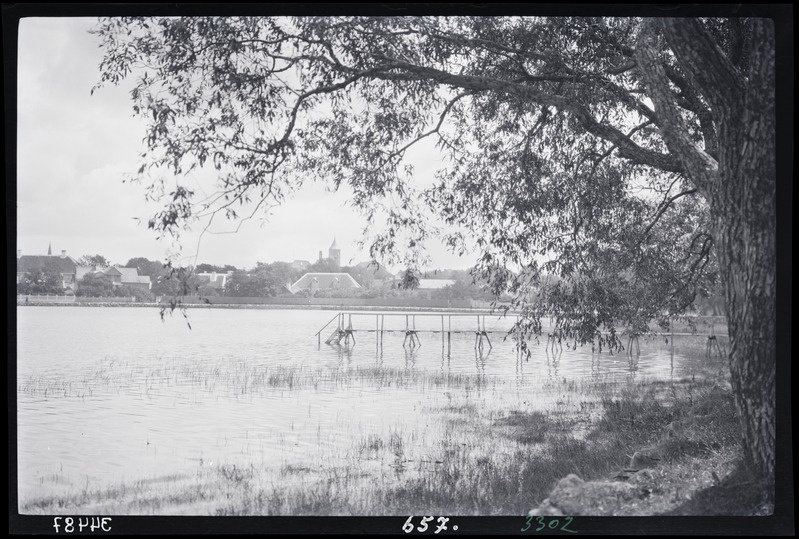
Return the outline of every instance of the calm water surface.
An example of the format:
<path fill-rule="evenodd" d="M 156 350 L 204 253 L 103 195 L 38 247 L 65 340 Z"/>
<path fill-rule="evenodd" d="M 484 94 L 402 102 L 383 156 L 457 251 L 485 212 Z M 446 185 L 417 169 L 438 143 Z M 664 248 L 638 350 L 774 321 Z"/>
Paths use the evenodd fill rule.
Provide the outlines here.
<path fill-rule="evenodd" d="M 534 347 L 530 361 L 519 360 L 513 343 L 494 332 L 490 354 L 475 354 L 473 333 L 453 334 L 451 353 L 442 352 L 441 335 L 421 335 L 422 346 L 412 351 L 402 347 L 403 333 L 386 334 L 380 350 L 373 334 L 356 333 L 357 345 L 347 348 L 317 344 L 316 332 L 336 313 L 328 310 L 191 309 L 186 320 L 178 313 L 162 322 L 155 308 L 18 307 L 18 441 L 20 502 L 61 486 L 92 487 L 186 472 L 219 464 L 252 463 L 265 466 L 321 466 L 351 457 L 353 445 L 371 436 L 384 436 L 409 428 L 415 429 L 420 452 L 446 424 L 441 419 L 453 405 L 476 404 L 482 409 L 517 410 L 546 409 L 564 398 L 563 392 L 541 390 L 547 385 L 592 379 L 668 378 L 679 375 L 681 367 L 702 359 L 673 355 L 661 339 L 642 343 L 640 357 L 633 363 L 624 355 L 592 354 L 590 347 L 566 350 L 554 358 L 545 352 L 544 342 Z M 477 317 L 452 318 L 452 330 L 475 330 Z M 510 321 L 488 315 L 485 329 L 501 331 L 510 327 Z M 416 328 L 441 330 L 439 318 L 416 317 Z M 354 328 L 375 329 L 375 315 L 354 316 Z M 404 328 L 404 318 L 386 318 L 385 328 Z"/>

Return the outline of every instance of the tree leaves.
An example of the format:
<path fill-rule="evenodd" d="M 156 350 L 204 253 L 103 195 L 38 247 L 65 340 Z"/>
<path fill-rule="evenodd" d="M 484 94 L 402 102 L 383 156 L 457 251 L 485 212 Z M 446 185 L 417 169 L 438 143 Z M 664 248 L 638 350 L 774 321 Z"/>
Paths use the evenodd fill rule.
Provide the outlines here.
<path fill-rule="evenodd" d="M 436 234 L 455 250 L 464 250 L 470 237 L 479 249 L 475 274 L 499 294 L 511 290 L 514 305 L 531 318 L 554 315 L 561 330 L 581 343 L 597 337 L 610 347 L 616 346 L 615 325 L 625 325 L 642 332 L 651 318 L 666 319 L 689 308 L 698 291 L 713 288 L 716 277 L 711 241 L 692 248 L 696 234 L 710 234 L 707 205 L 690 180 L 677 192 L 671 172 L 684 172 L 658 129 L 662 111 L 649 108 L 635 51 L 641 21 L 629 19 L 460 17 L 222 18 L 102 19 L 95 30 L 105 49 L 99 84 L 116 83 L 135 72 L 138 78 L 131 94 L 133 111 L 148 121 L 147 149 L 138 173 L 150 196 L 164 204 L 148 223 L 157 233 L 175 236 L 192 221 L 222 213 L 232 221 L 247 218 L 237 207 L 276 204 L 305 181 L 322 181 L 335 188 L 348 184 L 354 204 L 382 228 L 369 227 L 372 257 L 405 264 L 408 286 L 424 265 L 424 242 Z M 651 60 L 663 63 L 664 95 L 685 123 L 692 145 L 708 144 L 708 156 L 716 150 L 706 110 L 673 57 L 665 53 Z M 217 171 L 217 193 L 199 202 L 185 188 L 166 189 L 163 171 L 180 178 L 205 165 Z M 434 141 L 445 162 L 432 185 L 420 185 L 407 153 L 423 141 Z M 731 49 L 739 50 L 732 27 L 725 35 Z"/>

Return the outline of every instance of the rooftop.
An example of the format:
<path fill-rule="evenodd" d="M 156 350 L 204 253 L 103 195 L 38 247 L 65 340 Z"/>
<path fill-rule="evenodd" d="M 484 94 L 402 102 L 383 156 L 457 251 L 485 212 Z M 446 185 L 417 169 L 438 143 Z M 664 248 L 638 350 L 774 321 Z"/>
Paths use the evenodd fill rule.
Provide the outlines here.
<path fill-rule="evenodd" d="M 56 255 L 22 255 L 17 260 L 17 271 L 21 273 L 51 269 L 59 273 L 75 273 L 77 266 L 77 262 L 69 256 L 63 257 Z"/>
<path fill-rule="evenodd" d="M 306 273 L 289 288 L 292 293 L 302 289 L 307 289 L 311 287 L 314 282 L 318 288 L 323 289 L 332 288 L 335 283 L 342 288 L 361 288 L 361 286 L 352 276 L 347 273 L 334 273 Z"/>

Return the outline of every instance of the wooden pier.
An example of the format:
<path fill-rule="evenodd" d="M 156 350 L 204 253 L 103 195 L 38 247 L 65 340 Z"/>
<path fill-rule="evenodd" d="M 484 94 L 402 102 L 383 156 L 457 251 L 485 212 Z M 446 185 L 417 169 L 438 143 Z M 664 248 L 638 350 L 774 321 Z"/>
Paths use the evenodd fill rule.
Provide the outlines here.
<path fill-rule="evenodd" d="M 508 334 L 508 330 L 491 331 L 486 329 L 485 321 L 486 315 L 501 317 L 498 313 L 430 312 L 391 312 L 341 311 L 328 321 L 316 334 L 319 348 L 321 348 L 322 334 L 329 326 L 334 328 L 324 343 L 348 346 L 356 343 L 355 333 L 376 333 L 376 345 L 382 348 L 384 333 L 399 333 L 404 335 L 403 347 L 413 349 L 421 346 L 420 334 L 440 334 L 442 339 L 442 352 L 446 347 L 447 353 L 451 352 L 451 338 L 453 334 L 475 334 L 474 350 L 483 350 L 486 345 L 489 351 L 493 348 L 490 337 L 492 333 L 501 333 Z M 707 336 L 706 356 L 711 357 L 714 345 L 720 357 L 727 355 L 720 345 L 713 324 L 709 333 L 675 333 L 672 327 L 667 340 L 671 345 L 671 350 L 673 355 L 675 336 Z M 555 326 L 547 334 L 546 350 L 562 348 L 562 334 Z M 416 318 L 438 318 L 440 322 L 440 329 L 417 329 Z M 639 334 L 628 334 L 627 352 L 632 356 L 634 348 L 640 354 Z M 467 330 L 462 322 L 460 328 L 452 329 L 452 318 L 464 320 L 472 319 L 476 324 Z M 510 314 L 503 317 L 518 323 L 519 314 Z M 395 322 L 392 327 L 386 327 L 386 317 Z M 353 317 L 358 321 L 357 329 L 353 323 Z M 372 329 L 372 319 L 375 325 Z"/>
<path fill-rule="evenodd" d="M 378 347 L 382 345 L 385 333 L 397 333 L 404 334 L 403 346 L 412 348 L 421 347 L 420 334 L 440 334 L 442 338 L 442 347 L 451 350 L 451 334 L 475 334 L 475 349 L 483 349 L 486 344 L 489 350 L 493 347 L 489 336 L 493 331 L 486 330 L 485 321 L 486 313 L 471 313 L 453 312 L 437 313 L 433 312 L 411 313 L 396 312 L 378 313 L 358 311 L 354 312 L 343 311 L 337 314 L 314 335 L 318 337 L 318 345 L 321 349 L 322 333 L 329 327 L 333 327 L 332 332 L 324 342 L 328 344 L 348 345 L 356 342 L 355 333 L 376 333 Z M 417 329 L 416 321 L 417 317 L 440 318 L 440 329 Z M 452 318 L 461 319 L 471 318 L 476 321 L 474 329 L 452 328 Z M 386 317 L 396 323 L 391 327 L 386 327 Z M 357 329 L 353 324 L 353 316 L 358 321 Z M 370 327 L 374 320 L 374 328 Z"/>

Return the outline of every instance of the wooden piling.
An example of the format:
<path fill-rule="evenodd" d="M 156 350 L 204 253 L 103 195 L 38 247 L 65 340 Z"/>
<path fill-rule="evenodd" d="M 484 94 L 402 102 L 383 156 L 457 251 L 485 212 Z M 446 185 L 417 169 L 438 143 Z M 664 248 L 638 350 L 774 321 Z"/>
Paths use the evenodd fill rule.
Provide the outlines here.
<path fill-rule="evenodd" d="M 441 326 L 442 346 L 442 355 L 443 353 L 445 344 L 444 329 L 444 317 L 442 314 L 441 319 Z"/>
<path fill-rule="evenodd" d="M 448 316 L 448 323 L 447 344 L 447 351 L 448 355 L 451 354 L 451 316 Z"/>
<path fill-rule="evenodd" d="M 669 320 L 670 332 L 670 336 L 671 354 L 673 357 L 674 351 L 674 330 L 673 325 L 671 320 Z"/>

